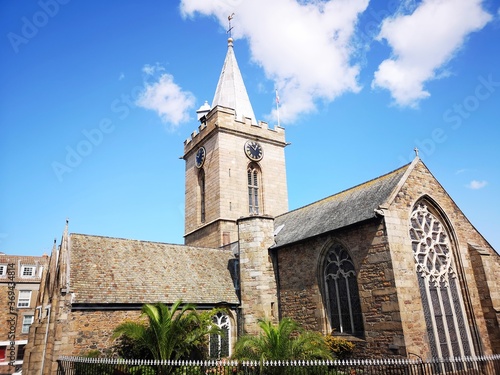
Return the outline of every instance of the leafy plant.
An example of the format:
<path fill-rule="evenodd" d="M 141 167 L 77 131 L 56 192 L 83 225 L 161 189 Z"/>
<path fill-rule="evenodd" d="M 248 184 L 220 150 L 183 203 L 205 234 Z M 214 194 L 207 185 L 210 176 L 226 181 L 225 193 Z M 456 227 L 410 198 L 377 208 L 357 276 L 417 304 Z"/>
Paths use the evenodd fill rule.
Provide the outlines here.
<path fill-rule="evenodd" d="M 151 358 L 157 360 L 176 360 L 190 358 L 191 354 L 203 352 L 201 348 L 206 344 L 206 338 L 208 334 L 219 332 L 218 327 L 214 326 L 209 318 L 209 313 L 198 314 L 193 304 L 184 304 L 179 300 L 170 307 L 160 303 L 153 304 L 145 304 L 142 308 L 142 315 L 143 321 L 125 321 L 116 328 L 113 335 L 115 339 L 120 338 L 118 345 L 122 353 L 128 349 L 135 354 L 146 353 L 142 358 Z M 160 373 L 169 373 L 172 369 L 168 367 L 161 369 Z"/>
<path fill-rule="evenodd" d="M 327 345 L 336 358 L 341 359 L 349 358 L 355 348 L 355 344 L 349 341 L 344 338 L 330 334 L 325 336 L 325 340 Z"/>
<path fill-rule="evenodd" d="M 303 330 L 296 322 L 289 318 L 284 318 L 276 326 L 267 320 L 259 320 L 258 324 L 263 332 L 257 336 L 246 335 L 240 338 L 235 345 L 233 357 L 240 360 L 257 360 L 261 362 L 267 360 L 299 360 L 322 359 L 331 359 L 332 356 L 323 336 L 316 332 Z"/>

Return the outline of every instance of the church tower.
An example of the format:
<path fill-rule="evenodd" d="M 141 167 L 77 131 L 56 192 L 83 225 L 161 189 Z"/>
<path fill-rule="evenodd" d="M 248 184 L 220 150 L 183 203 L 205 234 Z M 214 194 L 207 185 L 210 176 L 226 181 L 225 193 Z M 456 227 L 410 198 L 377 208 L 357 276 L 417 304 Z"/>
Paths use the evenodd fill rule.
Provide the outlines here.
<path fill-rule="evenodd" d="M 284 149 L 286 145 L 284 128 L 278 127 L 270 128 L 267 124 L 256 120 L 233 50 L 233 39 L 229 37 L 227 53 L 211 107 L 206 103 L 197 111 L 199 126 L 184 143 L 185 177 L 185 245 L 220 247 L 238 241 L 238 233 L 237 220 L 242 217 L 255 216 L 274 216 L 288 211 L 288 199 L 286 178 Z"/>

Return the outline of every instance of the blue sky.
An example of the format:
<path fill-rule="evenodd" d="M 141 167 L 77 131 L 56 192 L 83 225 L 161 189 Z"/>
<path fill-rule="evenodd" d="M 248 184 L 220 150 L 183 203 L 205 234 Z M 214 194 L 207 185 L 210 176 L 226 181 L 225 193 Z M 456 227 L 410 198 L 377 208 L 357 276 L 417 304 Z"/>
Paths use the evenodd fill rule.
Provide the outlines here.
<path fill-rule="evenodd" d="M 59 242 L 67 217 L 71 232 L 183 244 L 184 180 L 183 142 L 197 126 L 195 111 L 207 100 L 211 104 L 227 47 L 227 16 L 234 13 L 232 21 L 236 55 L 257 119 L 276 124 L 275 89 L 280 95 L 280 120 L 291 144 L 286 150 L 289 208 L 297 208 L 391 171 L 411 161 L 417 146 L 421 158 L 478 230 L 500 251 L 500 158 L 497 154 L 500 137 L 500 1 L 387 1 L 198 0 L 172 1 L 162 0 L 87 2 L 72 0 L 8 1 L 0 2 L 0 182 L 0 252 L 35 255 L 49 253 L 55 238 Z"/>

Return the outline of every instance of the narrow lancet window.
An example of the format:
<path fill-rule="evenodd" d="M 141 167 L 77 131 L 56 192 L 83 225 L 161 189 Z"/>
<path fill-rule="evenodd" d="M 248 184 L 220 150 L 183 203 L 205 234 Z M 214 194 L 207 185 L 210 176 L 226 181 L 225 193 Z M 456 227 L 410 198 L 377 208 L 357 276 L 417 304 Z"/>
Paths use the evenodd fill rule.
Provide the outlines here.
<path fill-rule="evenodd" d="M 200 169 L 198 178 L 199 182 L 200 200 L 200 220 L 203 224 L 204 223 L 206 219 L 205 214 L 205 203 L 206 199 L 205 188 L 205 173 L 203 169 Z"/>
<path fill-rule="evenodd" d="M 250 165 L 247 172 L 248 182 L 248 188 L 249 210 L 249 214 L 259 214 L 259 169 L 254 165 Z"/>

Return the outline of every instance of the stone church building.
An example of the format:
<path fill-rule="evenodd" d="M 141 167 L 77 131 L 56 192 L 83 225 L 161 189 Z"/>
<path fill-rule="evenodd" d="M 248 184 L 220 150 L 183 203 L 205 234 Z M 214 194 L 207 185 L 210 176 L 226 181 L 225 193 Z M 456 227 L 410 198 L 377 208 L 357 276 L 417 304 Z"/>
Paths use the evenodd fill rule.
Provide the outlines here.
<path fill-rule="evenodd" d="M 55 242 L 49 265 L 42 279 L 38 313 L 31 328 L 24 359 L 24 372 L 30 374 L 54 374 L 60 355 L 82 355 L 93 349 L 109 354 L 113 329 L 124 320 L 137 318 L 144 303 L 172 303 L 178 300 L 195 304 L 199 310 L 226 307 L 227 313 L 214 316 L 214 322 L 227 331 L 227 335 L 210 338 L 209 350 L 212 357 L 229 357 L 236 338 L 245 333 L 257 333 L 257 319 L 267 318 L 276 322 L 283 317 L 291 317 L 307 329 L 338 335 L 355 342 L 357 357 L 418 356 L 422 358 L 500 354 L 500 257 L 462 212 L 417 155 L 411 163 L 354 187 L 292 211 L 288 210 L 285 152 L 285 130 L 256 120 L 233 50 L 233 41 L 229 38 L 227 53 L 211 107 L 207 103 L 198 110 L 199 126 L 184 143 L 185 179 L 185 244 L 181 245 L 69 233 L 67 224 L 59 246 Z"/>

